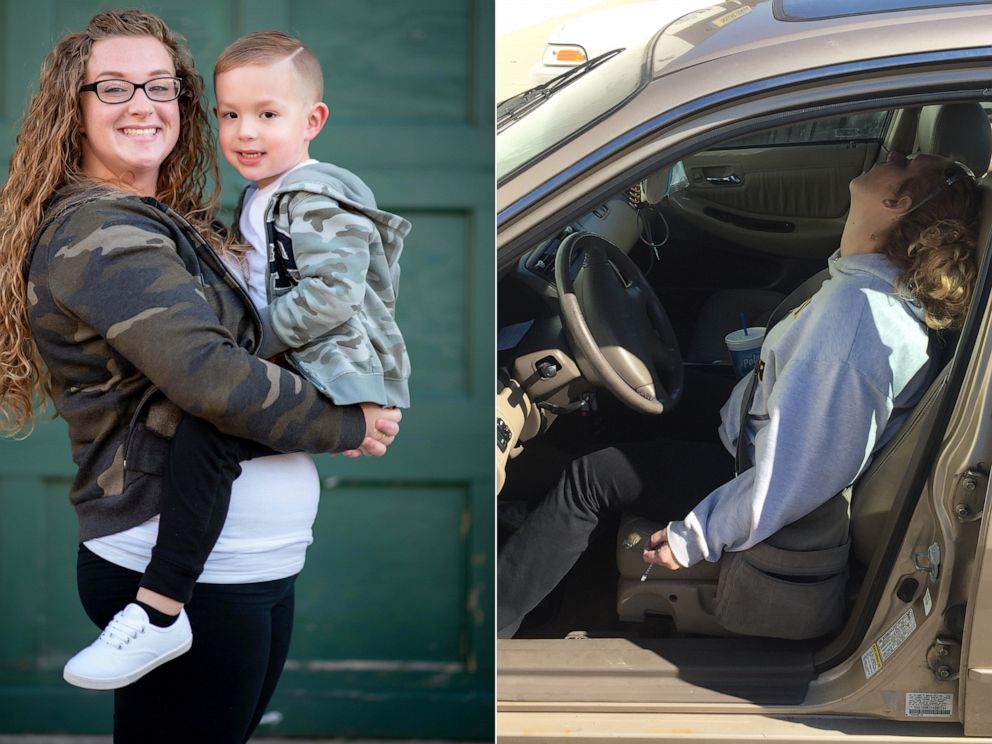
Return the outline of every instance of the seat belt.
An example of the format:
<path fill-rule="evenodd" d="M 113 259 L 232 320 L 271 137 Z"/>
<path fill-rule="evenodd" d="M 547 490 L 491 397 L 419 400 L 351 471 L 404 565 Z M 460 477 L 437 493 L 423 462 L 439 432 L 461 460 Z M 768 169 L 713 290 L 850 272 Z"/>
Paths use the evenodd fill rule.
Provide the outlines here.
<path fill-rule="evenodd" d="M 829 277 L 829 269 L 823 269 L 806 280 L 776 306 L 769 318 L 767 325 L 765 338 L 767 338 L 767 332 L 788 313 L 812 297 Z M 735 460 L 735 476 L 739 474 L 753 465 L 748 456 L 747 449 L 748 442 L 746 422 L 757 386 L 759 365 L 755 365 L 755 369 L 751 373 L 751 378 L 742 399 L 740 415 L 740 429 L 738 433 Z"/>

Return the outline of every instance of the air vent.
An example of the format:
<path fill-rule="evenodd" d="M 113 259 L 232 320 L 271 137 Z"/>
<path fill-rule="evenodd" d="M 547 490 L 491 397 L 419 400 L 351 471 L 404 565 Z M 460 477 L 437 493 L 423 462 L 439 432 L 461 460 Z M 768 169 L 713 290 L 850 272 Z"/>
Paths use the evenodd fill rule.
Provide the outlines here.
<path fill-rule="evenodd" d="M 566 227 L 559 235 L 551 239 L 539 250 L 534 253 L 528 261 L 527 266 L 530 270 L 552 285 L 555 280 L 555 261 L 558 248 L 565 237 L 573 232 L 572 227 Z"/>

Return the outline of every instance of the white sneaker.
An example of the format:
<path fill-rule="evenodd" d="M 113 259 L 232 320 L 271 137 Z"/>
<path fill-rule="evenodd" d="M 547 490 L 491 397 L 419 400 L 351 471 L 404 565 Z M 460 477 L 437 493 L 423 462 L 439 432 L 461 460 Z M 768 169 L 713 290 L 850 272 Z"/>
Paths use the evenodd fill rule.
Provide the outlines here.
<path fill-rule="evenodd" d="M 71 684 L 83 688 L 101 690 L 117 689 L 132 683 L 153 669 L 189 650 L 192 644 L 192 633 L 186 612 L 181 610 L 174 624 L 163 629 L 151 624 L 145 611 L 138 604 L 130 603 L 114 617 L 96 641 L 72 657 L 65 665 L 63 678 Z"/>

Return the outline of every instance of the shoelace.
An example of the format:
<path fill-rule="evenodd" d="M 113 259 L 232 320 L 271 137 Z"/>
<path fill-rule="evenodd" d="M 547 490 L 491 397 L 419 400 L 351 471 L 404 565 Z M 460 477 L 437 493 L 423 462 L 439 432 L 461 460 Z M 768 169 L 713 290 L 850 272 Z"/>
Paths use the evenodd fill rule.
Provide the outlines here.
<path fill-rule="evenodd" d="M 120 650 L 133 639 L 135 639 L 141 634 L 145 632 L 145 625 L 137 625 L 127 620 L 124 616 L 124 610 L 117 614 L 100 635 L 100 639 L 109 645 L 114 646 Z"/>

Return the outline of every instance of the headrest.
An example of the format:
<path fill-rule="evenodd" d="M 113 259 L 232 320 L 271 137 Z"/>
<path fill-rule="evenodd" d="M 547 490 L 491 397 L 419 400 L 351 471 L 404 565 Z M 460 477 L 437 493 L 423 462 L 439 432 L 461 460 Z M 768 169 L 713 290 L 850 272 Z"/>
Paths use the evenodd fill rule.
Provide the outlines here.
<path fill-rule="evenodd" d="M 988 172 L 992 155 L 992 131 L 988 116 L 980 103 L 945 104 L 923 107 L 920 114 L 916 140 L 916 152 L 939 155 L 966 163 L 978 177 Z"/>

